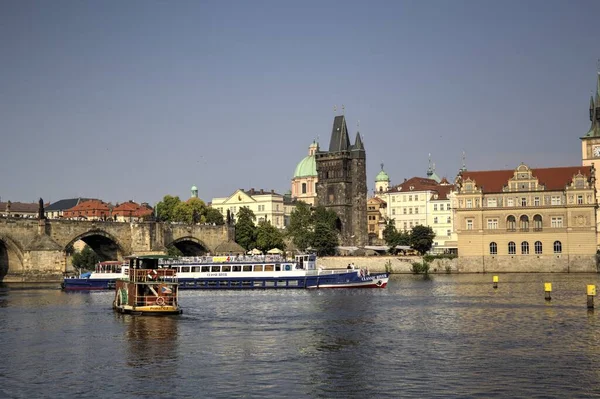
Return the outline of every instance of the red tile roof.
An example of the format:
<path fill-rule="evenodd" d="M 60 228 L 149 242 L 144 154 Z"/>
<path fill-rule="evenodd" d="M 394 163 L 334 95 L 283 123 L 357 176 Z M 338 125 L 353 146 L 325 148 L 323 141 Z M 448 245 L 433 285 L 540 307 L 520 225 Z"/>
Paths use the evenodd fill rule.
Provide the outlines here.
<path fill-rule="evenodd" d="M 39 203 L 29 203 L 15 202 L 11 202 L 10 209 L 11 213 L 37 213 L 39 209 Z M 7 202 L 0 202 L 0 212 L 5 212 L 7 207 Z"/>
<path fill-rule="evenodd" d="M 536 168 L 531 168 L 532 176 L 538 179 L 538 183 L 545 186 L 546 190 L 552 191 L 563 190 L 571 182 L 573 177 L 579 173 L 589 178 L 591 175 L 591 167 L 587 166 L 574 166 L 572 167 Z M 502 192 L 503 188 L 514 175 L 515 169 L 509 170 L 477 171 L 468 171 L 462 172 L 462 179 L 464 183 L 468 179 L 473 180 L 478 188 L 482 189 L 483 193 L 489 193 Z"/>
<path fill-rule="evenodd" d="M 115 207 L 112 212 L 112 216 L 137 217 L 141 217 L 152 214 L 153 210 L 145 204 L 140 205 L 132 201 L 127 201 Z"/>
<path fill-rule="evenodd" d="M 440 185 L 435 180 L 427 178 L 416 177 L 412 177 L 402 183 L 391 188 L 387 192 L 400 192 L 421 191 L 425 191 L 435 189 Z"/>

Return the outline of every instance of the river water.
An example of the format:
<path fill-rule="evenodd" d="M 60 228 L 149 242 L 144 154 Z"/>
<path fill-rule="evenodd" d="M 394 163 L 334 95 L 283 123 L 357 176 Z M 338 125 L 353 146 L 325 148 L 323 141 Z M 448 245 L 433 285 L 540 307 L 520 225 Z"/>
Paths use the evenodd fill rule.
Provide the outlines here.
<path fill-rule="evenodd" d="M 112 292 L 63 293 L 54 286 L 44 288 L 15 285 L 0 285 L 0 397 L 5 398 L 374 398 L 573 398 L 600 397 L 600 297 L 595 312 L 586 307 L 586 284 L 600 284 L 597 274 L 501 274 L 498 289 L 492 287 L 492 275 L 471 274 L 467 275 L 436 275 L 425 281 L 422 276 L 393 275 L 387 289 L 340 290 L 186 291 L 179 296 L 185 313 L 177 317 L 123 316 L 111 311 Z M 544 301 L 543 282 L 553 283 L 552 302 Z"/>

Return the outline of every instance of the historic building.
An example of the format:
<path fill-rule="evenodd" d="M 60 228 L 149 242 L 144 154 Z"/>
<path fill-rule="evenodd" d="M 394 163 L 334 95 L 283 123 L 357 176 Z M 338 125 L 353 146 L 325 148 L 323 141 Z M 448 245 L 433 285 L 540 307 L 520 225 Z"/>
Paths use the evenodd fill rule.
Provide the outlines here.
<path fill-rule="evenodd" d="M 385 227 L 385 219 L 387 203 L 379 197 L 374 196 L 368 199 L 367 204 L 368 230 L 369 245 L 383 245 L 383 236 L 382 234 Z"/>
<path fill-rule="evenodd" d="M 390 186 L 390 180 L 389 176 L 384 170 L 384 165 L 382 162 L 381 166 L 381 170 L 378 174 L 375 179 L 375 187 L 374 191 L 376 195 L 378 194 L 382 194 L 385 192 L 387 192 Z"/>
<path fill-rule="evenodd" d="M 63 199 L 55 202 L 45 207 L 44 211 L 47 218 L 52 219 L 61 218 L 66 210 L 70 209 L 74 207 L 80 203 L 87 200 L 88 202 L 89 198 L 73 198 L 71 199 Z"/>
<path fill-rule="evenodd" d="M 585 166 L 589 166 L 594 165 L 597 169 L 600 165 L 600 70 L 597 74 L 597 80 L 595 98 L 595 100 L 593 95 L 590 99 L 589 116 L 591 123 L 590 129 L 583 138 L 581 136 L 582 146 L 582 164 Z M 600 233 L 600 208 L 597 208 L 596 213 L 596 228 Z M 597 201 L 600 194 L 600 179 L 595 181 L 595 185 L 597 196 Z M 600 246 L 600 235 L 597 242 Z"/>
<path fill-rule="evenodd" d="M 284 201 L 284 196 L 275 192 L 274 190 L 267 191 L 262 189 L 258 190 L 252 188 L 249 190 L 238 189 L 231 195 L 227 197 L 217 198 L 212 198 L 211 206 L 220 211 L 225 220 L 228 209 L 231 215 L 234 219 L 241 207 L 247 207 L 252 210 L 257 219 L 256 222 L 266 221 L 270 221 L 272 225 L 278 228 L 285 228 Z"/>
<path fill-rule="evenodd" d="M 522 163 L 513 170 L 479 171 L 461 171 L 456 181 L 456 191 L 453 199 L 455 211 L 455 226 L 458 238 L 459 258 L 459 271 L 498 272 L 538 271 L 545 272 L 596 271 L 595 255 L 596 251 L 596 205 L 594 168 L 589 166 L 562 167 L 533 169 Z"/>
<path fill-rule="evenodd" d="M 456 252 L 457 242 L 453 227 L 453 213 L 451 207 L 450 195 L 454 187 L 444 179 L 439 182 L 430 178 L 413 177 L 391 188 L 383 194 L 378 194 L 387 204 L 387 211 L 386 218 L 394 221 L 397 230 L 410 232 L 414 226 L 421 225 L 431 227 L 436 235 L 432 251 L 437 252 Z"/>
<path fill-rule="evenodd" d="M 366 152 L 359 132 L 357 132 L 354 145 L 350 143 L 349 135 L 344 114 L 334 118 L 330 142 L 328 151 L 316 151 L 316 167 L 318 178 L 316 203 L 336 212 L 339 218 L 340 242 L 341 246 L 363 246 L 368 243 L 367 218 Z"/>
<path fill-rule="evenodd" d="M 308 155 L 297 164 L 291 184 L 291 199 L 303 201 L 311 205 L 315 205 L 316 199 L 316 185 L 318 180 L 315 155 L 319 150 L 318 142 L 314 141 L 309 147 Z"/>
<path fill-rule="evenodd" d="M 82 201 L 73 207 L 64 211 L 62 216 L 66 218 L 76 219 L 99 220 L 105 220 L 111 217 L 111 206 L 103 201 L 95 199 L 84 201 Z"/>
<path fill-rule="evenodd" d="M 153 214 L 153 209 L 146 203 L 138 204 L 132 201 L 128 201 L 117 205 L 112 209 L 111 216 L 115 221 L 122 222 L 134 222 L 141 221 L 149 217 Z"/>

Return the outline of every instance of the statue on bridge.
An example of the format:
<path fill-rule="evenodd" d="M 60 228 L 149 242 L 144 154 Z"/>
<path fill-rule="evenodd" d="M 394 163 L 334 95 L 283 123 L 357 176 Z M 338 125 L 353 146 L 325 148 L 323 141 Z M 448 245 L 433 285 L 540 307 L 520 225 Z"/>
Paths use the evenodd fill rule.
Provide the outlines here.
<path fill-rule="evenodd" d="M 42 198 L 40 196 L 39 202 L 38 215 L 38 219 L 41 220 L 46 219 L 44 209 L 44 203 Z"/>

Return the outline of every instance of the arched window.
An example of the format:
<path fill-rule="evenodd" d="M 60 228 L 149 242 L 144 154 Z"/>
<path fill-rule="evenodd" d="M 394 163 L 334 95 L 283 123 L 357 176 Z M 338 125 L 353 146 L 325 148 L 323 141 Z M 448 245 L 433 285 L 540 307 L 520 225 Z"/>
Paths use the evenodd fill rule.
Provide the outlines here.
<path fill-rule="evenodd" d="M 511 215 L 510 214 L 507 218 L 507 230 L 512 231 L 514 231 L 516 228 L 516 220 L 515 216 Z"/>
<path fill-rule="evenodd" d="M 533 219 L 534 223 L 534 231 L 541 231 L 542 229 L 542 216 L 538 214 L 536 215 L 535 215 Z"/>
<path fill-rule="evenodd" d="M 511 256 L 512 255 L 516 254 L 516 244 L 512 241 L 508 243 L 508 252 Z"/>
<path fill-rule="evenodd" d="M 307 190 L 307 185 L 306 183 L 302 183 L 302 194 L 306 194 Z"/>
<path fill-rule="evenodd" d="M 529 229 L 529 219 L 527 215 L 521 215 L 519 223 L 521 232 L 522 231 L 528 231 Z"/>
<path fill-rule="evenodd" d="M 529 246 L 528 242 L 524 241 L 521 244 L 521 252 L 524 256 L 525 255 L 529 254 Z"/>
<path fill-rule="evenodd" d="M 491 255 L 497 255 L 497 243 L 495 242 L 491 242 L 489 245 L 490 256 Z"/>
<path fill-rule="evenodd" d="M 536 241 L 534 245 L 535 249 L 535 254 L 542 254 L 542 245 L 541 241 Z"/>
<path fill-rule="evenodd" d="M 560 241 L 555 241 L 553 247 L 554 245 L 554 253 L 562 253 L 562 245 Z"/>

